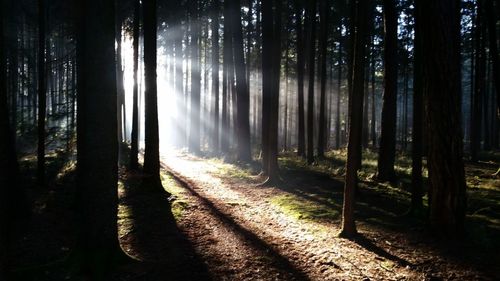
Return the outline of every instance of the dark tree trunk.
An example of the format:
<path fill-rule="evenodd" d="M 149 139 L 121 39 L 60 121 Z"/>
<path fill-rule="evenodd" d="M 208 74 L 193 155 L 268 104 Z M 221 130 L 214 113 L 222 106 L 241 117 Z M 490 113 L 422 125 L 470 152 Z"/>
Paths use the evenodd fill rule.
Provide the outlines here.
<path fill-rule="evenodd" d="M 222 119 L 221 144 L 221 152 L 225 153 L 229 152 L 229 131 L 230 127 L 229 120 L 229 103 L 228 94 L 230 90 L 230 85 L 231 75 L 235 75 L 230 73 L 230 66 L 233 60 L 232 46 L 231 29 L 231 25 L 229 24 L 229 20 L 230 16 L 228 7 L 229 3 L 227 0 L 223 2 L 224 19 L 223 50 L 223 78 L 222 101 Z"/>
<path fill-rule="evenodd" d="M 301 0 L 295 0 L 296 10 L 296 18 L 297 46 L 297 81 L 298 89 L 297 88 L 298 97 L 298 156 L 305 157 L 305 128 L 304 95 L 304 80 L 305 56 L 303 24 L 302 23 L 302 11 L 303 9 Z"/>
<path fill-rule="evenodd" d="M 460 1 L 454 0 L 445 0 L 441 1 L 422 1 L 422 9 L 426 15 L 426 20 L 421 22 L 422 33 L 423 87 L 426 115 L 428 126 L 428 145 L 429 195 L 430 223 L 437 231 L 447 236 L 459 236 L 463 231 L 466 207 L 466 186 L 462 153 L 461 114 L 460 27 Z"/>
<path fill-rule="evenodd" d="M 0 184 L 0 280 L 11 280 L 9 276 L 10 267 L 9 265 L 10 261 L 9 256 L 11 223 L 15 218 L 17 212 L 16 207 L 21 205 L 24 201 L 23 194 L 20 188 L 17 184 L 18 172 L 19 174 L 16 151 L 14 143 L 13 131 L 11 130 L 10 123 L 7 93 L 6 71 L 5 67 L 0 67 L 0 156 Z M 4 3 L 0 2 L 0 34 L 1 38 L 6 38 L 4 27 Z M 5 41 L 0 41 L 0 65 L 6 66 L 5 49 Z"/>
<path fill-rule="evenodd" d="M 117 230 L 117 180 L 118 143 L 117 138 L 117 96 L 115 54 L 115 45 L 114 0 L 91 2 L 81 0 L 78 7 L 79 15 L 77 46 L 78 80 L 78 131 L 77 146 L 78 150 L 77 161 L 77 197 L 79 232 L 77 251 L 81 256 L 81 269 L 88 280 L 108 280 L 111 267 L 118 255 L 124 255 L 119 246 Z"/>
<path fill-rule="evenodd" d="M 341 122 L 340 113 L 341 103 L 342 81 L 342 50 L 343 52 L 342 45 L 342 35 L 341 31 L 342 27 L 342 23 L 340 23 L 339 30 L 339 38 L 338 61 L 338 81 L 336 109 L 335 143 L 335 149 L 339 149 L 341 140 L 340 141 L 341 133 L 340 135 L 341 127 Z"/>
<path fill-rule="evenodd" d="M 159 192 L 163 192 L 160 176 L 159 141 L 158 122 L 157 93 L 157 76 L 156 72 L 157 62 L 157 33 L 156 0 L 144 0 L 143 3 L 144 44 L 145 92 L 145 143 L 144 164 L 145 182 Z"/>
<path fill-rule="evenodd" d="M 37 162 L 37 183 L 41 186 L 45 185 L 45 143 L 46 129 L 45 131 L 46 123 L 46 83 L 45 52 L 45 5 L 45 0 L 40 0 L 38 3 L 38 29 L 39 27 L 38 34 L 38 123 L 37 127 L 38 133 Z"/>
<path fill-rule="evenodd" d="M 423 77 L 422 66 L 422 62 L 423 58 L 422 53 L 422 33 L 420 21 L 425 19 L 420 3 L 415 3 L 415 21 L 418 22 L 415 26 L 414 63 L 413 72 L 413 117 L 412 140 L 412 163 L 411 186 L 411 205 L 409 213 L 413 215 L 420 215 L 422 211 L 423 205 L 422 199 L 423 195 L 422 165 L 423 143 L 423 115 L 424 109 L 423 102 L 422 81 Z"/>
<path fill-rule="evenodd" d="M 307 64 L 308 72 L 308 83 L 309 81 L 308 90 L 307 123 L 307 163 L 311 165 L 314 161 L 314 99 L 315 77 L 315 73 L 316 35 L 316 0 L 309 0 L 306 19 L 308 19 L 308 34 L 309 32 L 308 43 L 308 66 Z"/>
<path fill-rule="evenodd" d="M 237 156 L 238 160 L 245 162 L 251 161 L 250 138 L 249 106 L 250 100 L 249 90 L 246 72 L 246 67 L 244 57 L 244 52 L 242 28 L 240 12 L 242 6 L 236 1 L 231 1 L 230 4 L 230 20 L 232 28 L 234 63 L 236 78 L 236 105 L 237 113 L 236 117 L 237 131 Z"/>
<path fill-rule="evenodd" d="M 277 161 L 278 141 L 278 121 L 279 99 L 279 78 L 280 70 L 281 48 L 280 36 L 281 34 L 281 2 L 277 0 L 274 13 L 273 8 L 272 1 L 262 1 L 262 22 L 263 26 L 262 43 L 262 73 L 263 95 L 262 136 L 263 160 L 263 171 L 268 177 L 266 184 L 272 184 L 279 180 L 279 170 Z"/>
<path fill-rule="evenodd" d="M 471 160 L 475 162 L 479 159 L 477 155 L 480 149 L 482 126 L 482 112 L 483 98 L 485 90 L 486 68 L 486 55 L 484 41 L 485 43 L 485 28 L 483 18 L 484 18 L 483 1 L 478 1 L 477 8 L 475 38 L 475 56 L 476 54 L 475 63 L 475 71 L 474 92 L 472 106 L 471 138 Z"/>
<path fill-rule="evenodd" d="M 118 16 L 116 30 L 117 53 L 116 57 L 117 77 L 117 99 L 118 103 L 117 105 L 118 111 L 117 109 L 118 130 L 117 135 L 119 143 L 122 143 L 126 134 L 126 127 L 125 100 L 124 75 L 124 71 L 122 63 L 122 43 L 121 45 L 122 37 L 122 26 L 123 18 Z"/>
<path fill-rule="evenodd" d="M 199 5 L 198 0 L 194 0 L 191 4 L 192 5 L 191 9 L 191 85 L 190 108 L 190 113 L 189 118 L 190 122 L 189 131 L 189 151 L 195 154 L 200 154 L 200 102 L 201 80 L 200 48 L 200 35 L 201 31 L 200 24 L 198 21 L 199 17 Z"/>
<path fill-rule="evenodd" d="M 139 49 L 140 15 L 140 0 L 135 0 L 134 3 L 133 33 L 133 94 L 132 117 L 131 140 L 130 163 L 130 168 L 133 170 L 137 170 L 139 166 L 138 163 L 139 134 L 139 119 L 138 96 L 138 81 Z"/>
<path fill-rule="evenodd" d="M 212 92 L 214 104 L 213 107 L 214 108 L 213 115 L 213 123 L 214 121 L 212 136 L 212 146 L 214 151 L 217 152 L 219 151 L 219 91 L 219 54 L 220 50 L 219 43 L 219 24 L 220 4 L 220 0 L 213 0 L 212 14 Z"/>
<path fill-rule="evenodd" d="M 342 218 L 342 229 L 339 236 L 346 237 L 351 237 L 357 233 L 354 215 L 355 195 L 358 180 L 357 173 L 360 167 L 362 131 L 362 114 L 358 114 L 363 111 L 365 58 L 366 25 L 366 20 L 368 9 L 368 1 L 357 0 L 353 3 L 355 11 L 355 20 L 353 23 L 355 26 L 353 37 L 352 53 L 353 55 L 353 72 L 351 101 L 347 159 Z"/>
<path fill-rule="evenodd" d="M 371 97 L 372 95 L 371 102 L 371 133 L 372 145 L 374 149 L 377 145 L 376 120 L 376 99 L 375 74 L 375 68 L 376 70 L 375 61 L 375 45 L 373 42 L 374 38 L 372 36 L 370 46 L 371 44 L 371 56 L 370 54 L 371 60 Z"/>
<path fill-rule="evenodd" d="M 326 140 L 327 140 L 325 131 L 327 127 L 326 118 L 326 108 L 325 110 L 326 101 L 327 59 L 328 27 L 329 5 L 329 1 L 325 0 L 321 0 L 320 4 L 321 20 L 320 24 L 321 26 L 321 40 L 320 46 L 321 60 L 321 74 L 320 107 L 319 125 L 318 144 L 318 157 L 323 158 L 324 156 Z"/>
<path fill-rule="evenodd" d="M 493 6 L 493 0 L 486 0 L 486 13 L 488 30 L 489 40 L 489 47 L 491 59 L 493 70 L 493 80 L 496 94 L 497 108 L 497 115 L 500 119 L 500 53 L 498 49 L 497 36 L 497 30 L 496 26 L 498 14 L 495 13 Z M 497 7 L 500 7 L 500 3 L 497 2 Z"/>
<path fill-rule="evenodd" d="M 382 181 L 389 181 L 395 179 L 394 163 L 395 159 L 396 135 L 397 101 L 397 79 L 398 73 L 397 50 L 397 21 L 398 17 L 397 13 L 395 0 L 384 0 L 384 24 L 385 28 L 384 39 L 384 89 L 381 126 L 381 136 L 378 160 L 378 169 L 377 178 Z"/>

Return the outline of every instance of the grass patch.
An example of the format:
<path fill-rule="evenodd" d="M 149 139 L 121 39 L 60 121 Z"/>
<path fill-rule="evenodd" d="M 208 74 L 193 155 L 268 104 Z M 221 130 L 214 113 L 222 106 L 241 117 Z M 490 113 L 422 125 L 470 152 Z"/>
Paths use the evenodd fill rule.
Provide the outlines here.
<path fill-rule="evenodd" d="M 161 173 L 162 184 L 165 189 L 176 198 L 171 203 L 171 210 L 175 220 L 177 221 L 181 220 L 184 213 L 189 206 L 189 204 L 184 194 L 185 190 L 180 185 L 171 175 L 163 171 Z"/>
<path fill-rule="evenodd" d="M 310 221 L 330 221 L 339 219 L 340 212 L 332 207 L 329 207 L 319 203 L 313 202 L 309 200 L 303 199 L 293 195 L 282 195 L 273 197 L 270 201 L 273 204 L 280 207 L 281 210 L 286 214 L 296 219 Z"/>

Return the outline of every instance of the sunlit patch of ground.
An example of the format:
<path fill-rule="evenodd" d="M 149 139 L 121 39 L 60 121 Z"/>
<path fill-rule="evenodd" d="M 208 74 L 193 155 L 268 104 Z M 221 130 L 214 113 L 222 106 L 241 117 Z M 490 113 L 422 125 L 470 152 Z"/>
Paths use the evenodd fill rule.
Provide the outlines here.
<path fill-rule="evenodd" d="M 187 183 L 186 187 L 202 206 L 186 212 L 189 216 L 196 217 L 195 212 L 214 209 L 218 215 L 230 220 L 236 229 L 252 233 L 245 239 L 258 242 L 238 244 L 238 239 L 228 239 L 236 243 L 239 252 L 247 255 L 246 259 L 252 260 L 263 244 L 273 255 L 257 259 L 262 263 L 268 263 L 267 268 L 258 263 L 249 262 L 250 269 L 240 269 L 244 272 L 258 267 L 260 274 L 254 278 L 270 276 L 281 269 L 273 267 L 277 260 L 285 259 L 294 270 L 292 275 L 316 280 L 358 279 L 419 280 L 430 278 L 456 278 L 475 279 L 488 276 L 482 269 L 490 267 L 490 272 L 496 270 L 490 261 L 483 264 L 469 264 L 471 258 L 468 254 L 444 255 L 438 241 L 425 232 L 422 222 L 410 222 L 399 217 L 408 208 L 409 194 L 400 184 L 376 183 L 366 180 L 362 186 L 357 209 L 359 226 L 364 238 L 356 242 L 337 238 L 342 198 L 342 177 L 334 172 L 343 166 L 342 152 L 331 152 L 339 157 L 328 165 L 320 162 L 310 168 L 300 159 L 290 156 L 281 157 L 283 185 L 265 189 L 255 184 L 262 181 L 253 170 L 226 163 L 220 160 L 199 158 L 189 155 L 172 153 L 162 159 L 166 169 L 171 170 Z M 208 266 L 223 275 L 242 277 L 245 273 L 227 272 L 209 262 Z M 222 243 L 216 237 L 223 236 L 226 230 L 219 227 L 205 235 L 217 233 L 214 244 Z M 230 250 L 226 262 L 241 262 L 241 258 L 235 258 Z M 402 158 L 400 171 L 407 171 L 409 162 Z M 374 172 L 368 161 L 366 175 Z M 218 254 L 211 246 L 207 253 Z M 481 237 L 489 237 L 490 234 L 481 233 Z M 208 251 L 201 245 L 198 251 Z M 289 280 L 284 278 L 270 279 Z"/>

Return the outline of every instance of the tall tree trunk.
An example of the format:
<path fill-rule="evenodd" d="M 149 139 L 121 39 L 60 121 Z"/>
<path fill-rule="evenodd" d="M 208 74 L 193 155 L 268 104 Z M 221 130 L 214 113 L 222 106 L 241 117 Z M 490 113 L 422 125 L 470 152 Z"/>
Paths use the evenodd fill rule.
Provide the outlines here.
<path fill-rule="evenodd" d="M 145 181 L 146 185 L 159 192 L 163 192 L 160 176 L 159 133 L 158 128 L 157 86 L 157 76 L 156 72 L 157 64 L 157 35 L 156 0 L 143 0 L 144 47 L 145 105 L 145 142 L 144 165 Z"/>
<path fill-rule="evenodd" d="M 377 145 L 376 120 L 376 97 L 375 92 L 376 94 L 375 79 L 376 76 L 375 73 L 376 68 L 375 63 L 375 56 L 374 52 L 375 50 L 374 37 L 371 37 L 370 41 L 371 51 L 371 56 L 370 54 L 371 62 L 371 116 L 371 133 L 372 145 L 374 149 Z"/>
<path fill-rule="evenodd" d="M 341 140 L 340 138 L 341 136 L 340 132 L 341 130 L 341 122 L 340 113 L 341 103 L 342 81 L 342 50 L 343 52 L 342 43 L 342 35 L 341 31 L 342 27 L 342 23 L 340 21 L 339 32 L 338 34 L 339 38 L 338 61 L 338 69 L 337 71 L 338 77 L 336 110 L 335 143 L 335 149 L 339 149 Z"/>
<path fill-rule="evenodd" d="M 122 26 L 123 18 L 118 16 L 116 30 L 117 53 L 116 57 L 117 73 L 117 95 L 118 103 L 117 105 L 118 109 L 117 113 L 118 127 L 118 139 L 120 143 L 123 142 L 126 135 L 126 123 L 125 104 L 125 100 L 124 75 L 124 71 L 122 63 Z"/>
<path fill-rule="evenodd" d="M 442 1 L 422 1 L 422 9 L 426 14 L 426 20 L 420 22 L 422 30 L 423 88 L 428 129 L 428 145 L 429 195 L 430 221 L 431 226 L 444 235 L 452 237 L 460 235 L 463 231 L 466 207 L 466 186 L 462 153 L 461 111 L 460 28 L 460 0 L 444 0 Z"/>
<path fill-rule="evenodd" d="M 308 4 L 307 11 L 308 16 L 305 17 L 308 19 L 308 30 L 309 36 L 308 41 L 308 66 L 307 64 L 308 72 L 308 83 L 309 81 L 308 90 L 307 123 L 307 163 L 311 165 L 314 161 L 314 99 L 315 77 L 315 73 L 316 33 L 316 0 L 310 0 Z"/>
<path fill-rule="evenodd" d="M 325 131 L 327 127 L 326 120 L 326 111 L 325 107 L 326 103 L 326 91 L 327 69 L 327 52 L 328 30 L 329 2 L 326 0 L 321 0 L 320 4 L 321 20 L 320 24 L 321 26 L 321 40 L 320 46 L 321 58 L 321 79 L 320 102 L 319 131 L 318 138 L 318 157 L 322 158 L 324 156 L 326 140 L 325 135 L 326 135 Z"/>
<path fill-rule="evenodd" d="M 304 28 L 302 22 L 302 16 L 303 4 L 302 0 L 295 0 L 296 12 L 296 16 L 295 23 L 296 21 L 297 43 L 297 82 L 298 90 L 297 88 L 298 98 L 298 156 L 305 157 L 305 128 L 304 95 L 304 74 L 305 62 L 304 33 Z"/>
<path fill-rule="evenodd" d="M 249 90 L 246 72 L 246 66 L 244 56 L 243 36 L 240 12 L 241 10 L 241 4 L 236 1 L 231 1 L 230 4 L 231 11 L 230 18 L 232 28 L 234 63 L 236 78 L 236 86 L 237 130 L 237 159 L 245 163 L 251 161 L 250 138 L 249 106 L 250 100 Z"/>
<path fill-rule="evenodd" d="M 420 21 L 425 20 L 421 4 L 419 3 L 415 3 L 415 20 L 418 24 L 415 24 L 414 42 L 413 93 L 413 111 L 412 146 L 412 163 L 411 186 L 411 205 L 409 213 L 413 215 L 420 215 L 422 211 L 423 205 L 422 199 L 423 195 L 422 165 L 423 143 L 423 112 L 424 114 L 422 79 L 423 79 L 422 64 L 423 57 L 422 50 L 422 31 Z"/>
<path fill-rule="evenodd" d="M 213 107 L 214 108 L 213 115 L 213 123 L 214 121 L 212 136 L 212 146 L 215 152 L 219 152 L 219 122 L 220 124 L 219 115 L 219 63 L 219 54 L 220 50 L 219 43 L 219 24 L 220 4 L 220 0 L 212 0 L 212 27 L 212 92 L 214 104 Z"/>
<path fill-rule="evenodd" d="M 11 244 L 10 239 L 11 223 L 15 218 L 17 212 L 16 207 L 21 205 L 24 201 L 23 194 L 20 188 L 17 184 L 18 176 L 18 167 L 16 151 L 14 143 L 13 131 L 11 130 L 8 106 L 7 90 L 6 71 L 5 67 L 0 67 L 0 136 L 0 156 L 0 186 L 0 280 L 12 280 L 9 276 L 10 267 L 9 250 Z M 4 2 L 0 2 L 0 34 L 1 38 L 6 38 L 4 23 L 5 15 L 3 11 L 5 7 Z M 5 42 L 3 39 L 0 43 L 0 65 L 6 66 L 5 46 Z"/>
<path fill-rule="evenodd" d="M 272 184 L 279 180 L 279 172 L 277 160 L 278 142 L 278 121 L 279 99 L 279 78 L 280 70 L 281 48 L 280 36 L 281 34 L 281 2 L 277 0 L 274 13 L 273 8 L 272 1 L 262 1 L 262 22 L 263 28 L 262 39 L 262 74 L 263 96 L 262 111 L 263 109 L 262 120 L 262 137 L 263 159 L 263 171 L 268 177 L 265 184 Z"/>
<path fill-rule="evenodd" d="M 484 13 L 483 1 L 477 1 L 477 8 L 475 38 L 475 52 L 476 58 L 475 71 L 474 92 L 472 110 L 471 135 L 471 160 L 475 162 L 478 158 L 477 154 L 480 149 L 482 126 L 482 107 L 485 88 L 486 70 L 486 55 L 484 43 L 485 41 L 485 30 L 483 18 Z"/>
<path fill-rule="evenodd" d="M 45 131 L 46 123 L 46 83 L 45 48 L 45 8 L 45 0 L 40 0 L 38 3 L 38 29 L 39 27 L 38 34 L 38 125 L 37 129 L 38 133 L 37 162 L 37 183 L 41 186 L 45 185 L 45 143 L 46 129 Z"/>
<path fill-rule="evenodd" d="M 493 68 L 493 80 L 496 94 L 497 108 L 497 115 L 500 119 L 500 53 L 498 49 L 497 32 L 496 26 L 498 14 L 495 13 L 493 6 L 493 0 L 486 0 L 486 13 L 488 30 L 489 40 L 489 47 L 491 60 Z M 497 7 L 500 7 L 500 3 L 497 2 Z"/>
<path fill-rule="evenodd" d="M 91 2 L 81 0 L 78 7 L 79 15 L 79 22 L 77 32 L 78 94 L 77 181 L 77 198 L 79 230 L 79 235 L 77 243 L 77 253 L 81 254 L 81 268 L 86 278 L 90 280 L 108 280 L 114 262 L 117 257 L 124 254 L 119 245 L 117 230 L 117 206 L 118 202 L 117 185 L 117 164 L 118 158 L 117 123 L 116 115 L 117 109 L 117 88 L 116 81 L 115 48 L 114 0 Z"/>
<path fill-rule="evenodd" d="M 133 170 L 137 170 L 139 166 L 138 163 L 139 135 L 139 119 L 138 96 L 138 81 L 139 49 L 140 15 L 140 0 L 134 0 L 133 32 L 133 94 L 132 117 L 131 140 L 130 163 L 130 168 Z"/>
<path fill-rule="evenodd" d="M 357 186 L 358 179 L 357 174 L 360 167 L 362 128 L 362 114 L 358 114 L 363 111 L 365 58 L 365 52 L 366 30 L 367 28 L 366 19 L 368 11 L 368 1 L 361 0 L 357 0 L 353 2 L 355 13 L 354 29 L 352 50 L 353 58 L 353 73 L 351 101 L 349 129 L 347 158 L 343 208 L 342 217 L 342 228 L 339 235 L 342 237 L 351 237 L 357 233 L 354 215 L 355 193 Z"/>
<path fill-rule="evenodd" d="M 229 20 L 230 17 L 228 8 L 229 2 L 224 0 L 223 5 L 224 20 L 223 49 L 223 78 L 222 101 L 222 120 L 221 143 L 221 153 L 229 153 L 229 133 L 230 128 L 229 117 L 229 103 L 228 94 L 230 90 L 230 75 L 235 75 L 230 73 L 230 65 L 232 64 L 233 56 L 232 48 L 231 27 Z"/>
<path fill-rule="evenodd" d="M 397 50 L 397 21 L 398 17 L 396 9 L 396 4 L 395 0 L 384 0 L 384 24 L 385 28 L 384 39 L 384 89 L 382 113 L 381 128 L 381 136 L 377 167 L 378 169 L 377 178 L 382 181 L 395 180 L 394 164 L 395 160 L 396 134 L 397 102 L 397 79 L 398 73 Z"/>
<path fill-rule="evenodd" d="M 194 0 L 191 4 L 192 5 L 191 9 L 191 86 L 190 109 L 190 113 L 189 118 L 190 122 L 189 131 L 189 151 L 195 154 L 200 154 L 200 100 L 201 80 L 200 47 L 200 34 L 201 30 L 199 20 L 199 4 L 198 0 Z"/>

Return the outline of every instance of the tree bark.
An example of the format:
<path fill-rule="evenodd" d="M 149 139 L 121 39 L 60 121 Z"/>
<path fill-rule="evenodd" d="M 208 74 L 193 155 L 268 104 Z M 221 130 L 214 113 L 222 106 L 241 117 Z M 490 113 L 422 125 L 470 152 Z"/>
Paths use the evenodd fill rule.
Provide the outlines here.
<path fill-rule="evenodd" d="M 308 66 L 307 64 L 308 72 L 308 78 L 309 82 L 308 89 L 307 122 L 307 163 L 311 165 L 314 161 L 314 99 L 315 77 L 315 73 L 316 33 L 316 0 L 310 0 L 307 10 L 308 27 L 308 31 L 309 35 L 308 41 Z"/>
<path fill-rule="evenodd" d="M 157 75 L 156 71 L 157 65 L 157 29 L 156 0 L 143 0 L 144 30 L 144 60 L 145 92 L 145 142 L 144 165 L 143 171 L 145 175 L 145 186 L 151 187 L 154 191 L 163 192 L 160 176 L 160 165 L 158 121 L 157 88 Z"/>
<path fill-rule="evenodd" d="M 321 29 L 321 41 L 320 45 L 321 59 L 321 73 L 320 106 L 319 126 L 318 143 L 318 147 L 317 149 L 319 158 L 323 158 L 325 151 L 325 146 L 327 138 L 325 136 L 325 131 L 327 127 L 326 120 L 326 111 L 325 107 L 326 103 L 326 91 L 327 69 L 327 52 L 328 30 L 329 2 L 326 0 L 321 0 L 321 6 L 320 10 L 321 14 L 321 23 L 320 21 Z"/>
<path fill-rule="evenodd" d="M 414 45 L 413 90 L 413 101 L 412 146 L 412 162 L 411 185 L 411 205 L 409 213 L 415 215 L 420 215 L 422 211 L 423 205 L 422 197 L 423 197 L 422 161 L 423 151 L 423 115 L 424 111 L 422 85 L 423 80 L 422 63 L 423 58 L 422 49 L 422 33 L 420 21 L 425 20 L 421 4 L 419 3 L 415 3 L 415 21 L 418 22 L 415 26 Z"/>
<path fill-rule="evenodd" d="M 219 0 L 213 0 L 212 7 L 212 48 L 212 92 L 214 104 L 213 107 L 214 108 L 213 115 L 213 123 L 214 121 L 212 136 L 212 146 L 215 152 L 218 152 L 219 148 L 219 122 L 220 124 L 219 115 L 219 67 L 220 69 L 219 56 L 220 49 L 219 44 L 219 24 L 220 2 Z"/>
<path fill-rule="evenodd" d="M 246 66 L 244 56 L 243 36 L 240 12 L 241 8 L 240 2 L 234 1 L 230 1 L 230 7 L 231 11 L 230 18 L 232 28 L 234 63 L 236 78 L 236 103 L 237 112 L 236 116 L 237 122 L 237 157 L 239 161 L 246 162 L 251 162 L 250 135 L 249 108 L 250 99 L 249 90 L 246 72 Z"/>
<path fill-rule="evenodd" d="M 302 18 L 303 2 L 300 0 L 295 0 L 296 12 L 296 16 L 295 23 L 296 21 L 297 43 L 297 82 L 298 90 L 297 88 L 298 98 L 298 150 L 297 152 L 299 157 L 305 157 L 305 128 L 304 95 L 304 70 L 305 66 L 304 49 L 304 34 L 303 29 Z"/>
<path fill-rule="evenodd" d="M 493 6 L 493 0 L 486 0 L 486 13 L 488 30 L 489 40 L 489 46 L 490 54 L 493 70 L 493 80 L 496 94 L 497 108 L 497 118 L 500 118 L 500 53 L 498 49 L 497 36 L 497 30 L 496 26 L 498 14 L 495 15 L 495 12 Z M 497 2 L 497 7 L 500 7 L 500 3 Z"/>
<path fill-rule="evenodd" d="M 461 108 L 460 26 L 460 0 L 444 0 L 442 1 L 422 1 L 422 9 L 426 14 L 426 20 L 421 22 L 423 54 L 423 86 L 428 134 L 428 145 L 429 195 L 430 221 L 431 225 L 436 231 L 449 237 L 459 236 L 463 231 L 466 207 L 466 186 L 464 168 L 462 157 Z"/>
<path fill-rule="evenodd" d="M 38 28 L 39 26 L 38 35 L 38 120 L 37 129 L 38 133 L 37 160 L 37 181 L 38 185 L 43 186 L 45 185 L 45 157 L 46 115 L 46 83 L 45 48 L 45 13 L 46 9 L 45 6 L 45 0 L 40 0 L 38 3 Z"/>
<path fill-rule="evenodd" d="M 394 165 L 395 159 L 396 135 L 397 101 L 397 79 L 398 73 L 397 50 L 397 13 L 395 0 L 384 0 L 384 25 L 385 29 L 384 38 L 384 88 L 382 114 L 381 127 L 381 136 L 378 160 L 378 164 L 377 179 L 383 181 L 390 181 L 395 179 Z"/>
<path fill-rule="evenodd" d="M 134 0 L 133 30 L 133 90 L 132 119 L 131 138 L 130 165 L 130 169 L 135 170 L 139 168 L 138 160 L 139 138 L 139 119 L 138 96 L 138 75 L 139 55 L 138 53 L 139 49 L 140 15 L 140 0 Z"/>
<path fill-rule="evenodd" d="M 354 214 L 355 196 L 358 180 L 357 173 L 360 167 L 362 132 L 362 114 L 358 114 L 363 111 L 365 64 L 365 47 L 367 23 L 366 20 L 368 9 L 368 1 L 360 0 L 356 0 L 353 4 L 355 9 L 354 34 L 352 49 L 353 59 L 353 73 L 350 118 L 349 129 L 347 158 L 343 208 L 342 217 L 342 228 L 339 235 L 342 237 L 349 237 L 353 236 L 357 233 Z"/>
<path fill-rule="evenodd" d="M 79 17 L 77 33 L 78 94 L 77 182 L 77 198 L 79 234 L 77 242 L 77 251 L 81 256 L 81 269 L 88 280 L 107 280 L 116 258 L 124 254 L 119 245 L 117 230 L 117 212 L 118 196 L 117 192 L 118 154 L 117 129 L 117 94 L 115 52 L 115 45 L 114 0 L 91 2 L 81 0 L 78 4 Z"/>

